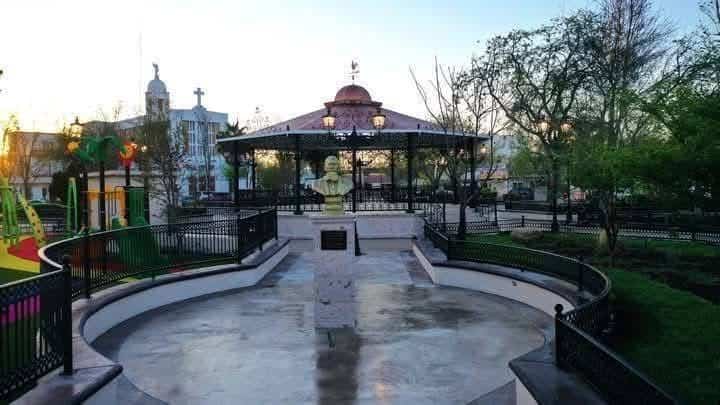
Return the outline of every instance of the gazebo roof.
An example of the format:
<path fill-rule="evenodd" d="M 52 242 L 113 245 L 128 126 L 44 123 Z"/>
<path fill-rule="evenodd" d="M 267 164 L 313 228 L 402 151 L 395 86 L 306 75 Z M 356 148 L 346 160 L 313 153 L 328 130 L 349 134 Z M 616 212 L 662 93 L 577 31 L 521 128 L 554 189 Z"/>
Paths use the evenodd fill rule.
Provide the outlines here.
<path fill-rule="evenodd" d="M 401 148 L 406 144 L 408 135 L 417 135 L 416 147 L 439 147 L 462 141 L 458 138 L 486 139 L 485 137 L 459 132 L 448 132 L 436 124 L 381 107 L 383 103 L 372 100 L 368 91 L 359 85 L 352 84 L 339 89 L 333 101 L 325 102 L 325 107 L 244 135 L 217 140 L 222 144 L 238 142 L 245 149 L 268 149 L 291 150 L 296 147 L 296 141 L 303 148 L 342 150 L 351 148 L 349 141 L 353 132 L 357 133 L 356 145 L 357 149 L 384 149 Z M 385 115 L 385 125 L 379 132 L 372 124 L 372 116 L 379 112 Z M 323 126 L 323 117 L 329 112 L 336 117 L 334 129 L 329 130 Z"/>

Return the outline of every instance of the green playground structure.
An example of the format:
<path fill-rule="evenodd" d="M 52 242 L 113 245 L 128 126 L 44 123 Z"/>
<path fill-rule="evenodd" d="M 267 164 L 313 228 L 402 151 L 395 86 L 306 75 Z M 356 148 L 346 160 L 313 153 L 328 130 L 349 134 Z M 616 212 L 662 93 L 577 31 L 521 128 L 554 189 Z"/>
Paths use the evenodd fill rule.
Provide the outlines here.
<path fill-rule="evenodd" d="M 2 230 L 3 242 L 8 246 L 15 246 L 19 241 L 20 232 L 18 222 L 16 206 L 12 188 L 9 186 L 7 178 L 3 177 L 0 177 L 0 197 L 2 205 Z"/>
<path fill-rule="evenodd" d="M 158 244 L 147 225 L 149 225 L 145 219 L 144 214 L 145 202 L 143 189 L 132 189 L 128 191 L 128 216 L 130 227 L 124 225 L 118 217 L 112 219 L 112 230 L 127 229 L 127 231 L 118 233 L 116 237 L 118 242 L 119 252 L 122 261 L 126 264 L 131 264 L 135 266 L 151 266 L 155 267 L 168 264 L 169 262 L 161 253 Z"/>
<path fill-rule="evenodd" d="M 36 211 L 27 201 L 21 193 L 15 193 L 5 177 L 0 177 L 0 196 L 2 207 L 2 235 L 5 246 L 14 246 L 19 243 L 21 234 L 18 222 L 18 217 L 17 204 L 21 207 L 31 227 L 33 236 L 35 239 L 38 247 L 44 246 L 47 242 L 43 225 Z"/>

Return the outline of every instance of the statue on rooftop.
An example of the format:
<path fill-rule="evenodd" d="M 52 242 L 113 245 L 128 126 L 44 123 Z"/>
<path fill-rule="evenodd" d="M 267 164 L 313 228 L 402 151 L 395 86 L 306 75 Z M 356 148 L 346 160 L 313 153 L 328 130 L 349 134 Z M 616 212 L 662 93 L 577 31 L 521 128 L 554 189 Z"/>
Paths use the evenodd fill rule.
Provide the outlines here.
<path fill-rule="evenodd" d="M 324 213 L 327 215 L 344 215 L 343 196 L 353 189 L 351 182 L 347 179 L 342 177 L 339 171 L 339 160 L 334 156 L 330 156 L 326 158 L 324 165 L 325 174 L 322 178 L 315 181 L 312 185 L 312 189 L 325 197 L 325 204 Z"/>

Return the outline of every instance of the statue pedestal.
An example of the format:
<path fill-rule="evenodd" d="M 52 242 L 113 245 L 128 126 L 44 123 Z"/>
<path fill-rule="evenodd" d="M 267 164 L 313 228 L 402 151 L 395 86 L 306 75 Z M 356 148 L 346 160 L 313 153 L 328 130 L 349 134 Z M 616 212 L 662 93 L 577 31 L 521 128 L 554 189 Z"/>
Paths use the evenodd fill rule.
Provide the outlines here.
<path fill-rule="evenodd" d="M 355 327 L 357 315 L 355 300 L 355 291 L 353 271 L 355 244 L 355 217 L 351 215 L 312 215 L 310 219 L 312 230 L 314 250 L 310 256 L 315 268 L 314 281 L 315 304 L 314 306 L 315 328 L 327 329 Z"/>

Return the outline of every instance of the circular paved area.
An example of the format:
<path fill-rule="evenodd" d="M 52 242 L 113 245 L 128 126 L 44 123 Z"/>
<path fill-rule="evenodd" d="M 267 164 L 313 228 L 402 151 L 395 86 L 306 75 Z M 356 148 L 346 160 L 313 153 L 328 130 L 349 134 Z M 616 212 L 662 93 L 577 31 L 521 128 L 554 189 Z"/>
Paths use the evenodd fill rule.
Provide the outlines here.
<path fill-rule="evenodd" d="M 495 296 L 461 289 L 433 286 L 410 253 L 391 252 L 361 256 L 355 268 L 357 276 L 358 327 L 355 333 L 338 334 L 336 348 L 329 349 L 325 335 L 316 335 L 313 323 L 312 264 L 303 255 L 290 255 L 257 287 L 196 299 L 145 313 L 110 330 L 96 341 L 95 348 L 124 366 L 124 377 L 117 396 L 122 403 L 225 404 L 334 404 L 357 403 L 465 404 L 513 380 L 507 361 L 542 345 L 552 329 L 552 318 L 528 306 Z"/>

